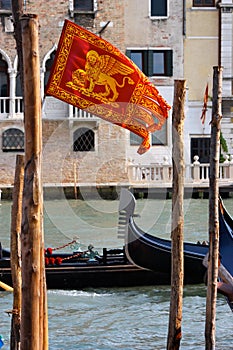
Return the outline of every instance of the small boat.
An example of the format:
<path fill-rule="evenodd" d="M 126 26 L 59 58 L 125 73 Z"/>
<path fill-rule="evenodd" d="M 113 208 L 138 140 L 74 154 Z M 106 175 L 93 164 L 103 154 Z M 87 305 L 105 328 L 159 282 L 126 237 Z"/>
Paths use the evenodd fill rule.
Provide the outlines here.
<path fill-rule="evenodd" d="M 169 276 L 162 273 L 158 273 L 148 270 L 140 268 L 129 262 L 124 252 L 124 248 L 108 249 L 104 248 L 101 255 L 93 251 L 93 247 L 89 246 L 87 250 L 82 252 L 78 251 L 71 253 L 60 253 L 50 248 L 46 249 L 45 256 L 45 268 L 47 287 L 49 289 L 63 289 L 69 290 L 74 289 L 78 290 L 86 288 L 119 287 L 127 287 L 164 284 L 170 284 Z M 8 286 L 12 287 L 10 252 L 8 249 L 4 249 L 0 247 L 0 281 Z M 0 290 L 4 290 L 0 283 Z"/>
<path fill-rule="evenodd" d="M 122 238 L 125 237 L 125 249 L 126 255 L 129 261 L 140 267 L 167 274 L 171 277 L 171 240 L 160 238 L 147 233 L 140 229 L 135 222 L 134 217 L 134 213 L 136 201 L 132 193 L 125 189 L 121 189 L 121 198 L 119 206 L 119 221 L 118 236 Z M 208 244 L 204 243 L 194 243 L 184 242 L 184 284 L 196 284 L 203 283 L 206 275 L 206 269 L 203 265 L 203 260 L 209 249 Z"/>
<path fill-rule="evenodd" d="M 119 210 L 120 214 L 119 221 L 119 229 L 118 233 L 120 237 L 125 236 L 125 252 L 127 257 L 130 262 L 135 264 L 140 267 L 153 270 L 155 272 L 160 272 L 171 276 L 171 241 L 159 238 L 146 233 L 137 226 L 134 220 L 135 200 L 134 196 L 128 190 L 122 189 Z M 218 283 L 217 288 L 218 292 L 224 295 L 232 312 L 233 310 L 233 261 L 232 257 L 233 249 L 233 220 L 224 206 L 221 198 L 219 198 L 219 260 Z M 209 247 L 205 244 L 197 243 L 190 243 L 184 242 L 184 284 L 193 284 L 207 282 L 207 271 Z"/>
<path fill-rule="evenodd" d="M 219 245 L 220 259 L 221 263 L 229 273 L 233 276 L 233 261 L 232 257 L 233 247 L 233 220 L 229 213 L 227 211 L 221 199 L 219 201 Z"/>
<path fill-rule="evenodd" d="M 223 204 L 222 200 L 220 198 L 219 203 L 219 253 L 220 261 L 219 274 L 218 291 L 226 297 L 227 302 L 230 307 L 231 311 L 233 311 L 233 263 L 232 259 L 233 243 L 233 220 L 227 211 Z"/>

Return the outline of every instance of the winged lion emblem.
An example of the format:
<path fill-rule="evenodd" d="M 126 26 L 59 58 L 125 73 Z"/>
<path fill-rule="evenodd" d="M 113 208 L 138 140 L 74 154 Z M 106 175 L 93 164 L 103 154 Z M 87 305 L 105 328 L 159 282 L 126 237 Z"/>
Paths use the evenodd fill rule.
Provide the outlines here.
<path fill-rule="evenodd" d="M 100 55 L 94 50 L 90 50 L 86 56 L 85 70 L 81 69 L 75 70 L 72 74 L 72 83 L 77 86 L 84 88 L 90 93 L 95 93 L 95 86 L 104 86 L 104 91 L 98 93 L 103 97 L 112 102 L 116 101 L 119 95 L 117 88 L 124 88 L 126 81 L 132 85 L 136 83 L 128 75 L 132 74 L 134 70 L 111 56 L 107 55 Z M 120 74 L 124 76 L 121 85 L 113 76 L 117 74 Z"/>

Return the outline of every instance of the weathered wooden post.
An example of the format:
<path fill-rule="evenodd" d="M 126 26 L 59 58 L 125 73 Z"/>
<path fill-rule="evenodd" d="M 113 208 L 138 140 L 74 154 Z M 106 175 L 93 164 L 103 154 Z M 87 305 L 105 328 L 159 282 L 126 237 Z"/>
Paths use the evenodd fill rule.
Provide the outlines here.
<path fill-rule="evenodd" d="M 74 160 L 73 165 L 74 181 L 74 197 L 77 201 L 77 167 L 76 160 Z"/>
<path fill-rule="evenodd" d="M 13 198 L 13 202 L 11 216 L 11 271 L 13 287 L 13 294 L 14 292 L 13 303 L 12 321 L 11 332 L 11 350 L 20 350 L 20 330 L 21 308 L 21 301 L 22 295 L 21 290 L 22 286 L 21 267 L 21 233 L 22 211 L 22 202 L 24 182 L 24 155 L 17 155 L 16 160 L 15 178 L 14 183 Z"/>
<path fill-rule="evenodd" d="M 35 15 L 26 15 L 21 17 L 22 42 L 24 74 L 24 113 L 25 135 L 25 171 L 23 201 L 22 230 L 21 236 L 22 252 L 22 297 L 21 330 L 21 350 L 45 350 L 48 348 L 47 329 L 46 291 L 45 280 L 44 251 L 43 222 L 43 191 L 41 179 L 42 137 L 41 105 L 40 88 L 40 72 L 38 34 L 38 17 Z"/>
<path fill-rule="evenodd" d="M 24 0 L 11 0 L 12 12 L 14 24 L 14 36 L 16 41 L 16 45 L 18 58 L 18 66 L 20 74 L 20 79 L 22 88 L 22 92 L 24 88 L 23 83 L 23 64 L 22 45 L 22 36 L 20 18 L 23 14 Z"/>
<path fill-rule="evenodd" d="M 172 135 L 173 147 L 172 151 L 173 173 L 172 211 L 172 229 L 171 236 L 172 240 L 171 283 L 170 309 L 169 324 L 169 329 L 167 341 L 167 350 L 174 350 L 179 349 L 182 335 L 181 329 L 182 319 L 183 289 L 184 268 L 183 257 L 183 234 L 184 221 L 183 206 L 184 184 L 184 170 L 185 172 L 184 157 L 183 131 L 185 115 L 184 111 L 186 90 L 186 82 L 183 80 L 176 80 L 174 87 L 174 97 L 172 119 Z"/>
<path fill-rule="evenodd" d="M 209 196 L 209 252 L 208 275 L 206 310 L 205 338 L 206 340 L 206 350 L 211 350 L 215 349 L 215 335 L 216 327 L 215 329 L 216 310 L 217 288 L 218 267 L 219 249 L 219 216 L 218 209 L 219 185 L 218 181 L 219 177 L 219 165 L 220 143 L 220 125 L 222 114 L 221 115 L 222 92 L 222 67 L 214 67 L 213 78 L 213 100 L 212 109 L 211 132 L 210 157 Z"/>

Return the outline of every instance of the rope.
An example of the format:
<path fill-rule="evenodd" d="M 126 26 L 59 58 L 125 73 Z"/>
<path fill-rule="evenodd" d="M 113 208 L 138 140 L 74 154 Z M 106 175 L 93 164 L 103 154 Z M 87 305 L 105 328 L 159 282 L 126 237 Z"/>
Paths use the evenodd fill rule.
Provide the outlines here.
<path fill-rule="evenodd" d="M 45 266 L 54 265 L 60 265 L 66 260 L 71 260 L 71 259 L 79 257 L 89 252 L 88 251 L 88 250 L 85 251 L 77 253 L 65 258 L 57 257 L 56 258 L 50 257 L 46 257 L 45 260 Z"/>
<path fill-rule="evenodd" d="M 59 247 L 53 248 L 47 248 L 45 251 L 45 253 L 49 254 L 47 255 L 52 255 L 52 252 L 58 250 L 62 249 L 71 245 L 78 242 L 77 241 L 75 238 L 73 241 L 69 242 L 68 243 L 63 245 Z"/>
<path fill-rule="evenodd" d="M 79 257 L 89 252 L 88 251 L 87 249 L 86 251 L 80 252 L 69 257 L 68 257 L 61 259 L 64 261 L 65 260 L 69 260 L 74 258 Z"/>
<path fill-rule="evenodd" d="M 54 252 L 56 250 L 59 250 L 71 245 L 78 242 L 76 241 L 78 240 L 74 240 L 62 246 L 55 248 L 53 248 Z"/>

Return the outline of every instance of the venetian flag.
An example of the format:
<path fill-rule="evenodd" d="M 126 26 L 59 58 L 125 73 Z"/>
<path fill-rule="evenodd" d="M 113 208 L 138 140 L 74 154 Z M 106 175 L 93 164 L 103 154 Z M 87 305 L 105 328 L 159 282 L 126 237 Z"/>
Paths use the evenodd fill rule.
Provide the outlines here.
<path fill-rule="evenodd" d="M 203 104 L 202 114 L 200 119 L 201 119 L 203 125 L 205 122 L 206 114 L 207 110 L 208 96 L 208 83 L 207 83 L 204 95 Z"/>
<path fill-rule="evenodd" d="M 64 27 L 62 31 L 53 65 L 46 89 L 46 95 L 50 95 L 95 115 L 105 120 L 127 129 L 136 134 L 142 138 L 142 142 L 138 150 L 138 154 L 142 154 L 150 148 L 149 133 L 160 129 L 166 120 L 170 107 L 160 94 L 156 88 L 134 63 L 110 43 L 72 22 L 65 19 Z"/>

